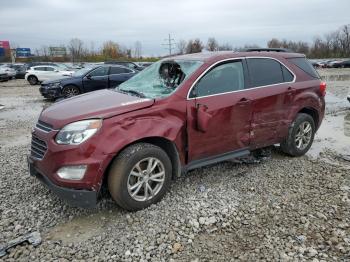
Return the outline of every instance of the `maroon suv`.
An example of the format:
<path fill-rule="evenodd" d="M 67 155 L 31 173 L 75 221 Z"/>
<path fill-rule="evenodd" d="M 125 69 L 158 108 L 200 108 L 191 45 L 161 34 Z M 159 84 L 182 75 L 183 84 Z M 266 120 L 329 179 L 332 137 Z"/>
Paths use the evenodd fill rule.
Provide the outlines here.
<path fill-rule="evenodd" d="M 97 91 L 56 103 L 42 111 L 32 135 L 31 152 L 28 158 L 31 175 L 36 176 L 60 197 L 77 206 L 89 207 L 95 205 L 102 187 L 106 186 L 114 200 L 122 207 L 128 210 L 139 210 L 159 201 L 170 187 L 171 180 L 192 169 L 246 155 L 256 149 L 279 143 L 283 152 L 293 156 L 299 156 L 305 154 L 312 144 L 315 132 L 319 127 L 324 116 L 325 103 L 324 99 L 326 86 L 320 80 L 319 76 L 302 54 L 283 52 L 276 50 L 253 50 L 255 51 L 202 53 L 166 58 L 154 64 L 114 89 Z"/>

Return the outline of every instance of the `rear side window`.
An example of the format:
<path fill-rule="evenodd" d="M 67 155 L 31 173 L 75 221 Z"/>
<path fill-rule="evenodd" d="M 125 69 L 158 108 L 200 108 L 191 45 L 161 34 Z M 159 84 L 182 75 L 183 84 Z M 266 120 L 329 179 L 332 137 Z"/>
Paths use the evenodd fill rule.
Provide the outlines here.
<path fill-rule="evenodd" d="M 284 79 L 282 69 L 280 63 L 275 60 L 271 59 L 261 58 L 249 58 L 247 60 L 251 81 L 252 87 L 256 87 L 269 85 L 276 84 L 284 82 Z"/>
<path fill-rule="evenodd" d="M 190 96 L 191 97 L 195 96 L 199 97 L 230 92 L 244 89 L 244 75 L 243 66 L 241 61 L 236 61 L 219 65 L 210 71 L 204 76 L 199 80 Z"/>
<path fill-rule="evenodd" d="M 285 66 L 281 65 L 282 69 L 283 76 L 284 78 L 284 82 L 292 82 L 294 80 L 294 76 Z"/>
<path fill-rule="evenodd" d="M 53 71 L 56 70 L 52 67 L 46 67 L 46 71 Z"/>
<path fill-rule="evenodd" d="M 289 58 L 288 60 L 309 75 L 315 78 L 318 78 L 319 80 L 320 76 L 319 75 L 312 65 L 306 58 L 302 57 L 298 58 Z"/>
<path fill-rule="evenodd" d="M 111 67 L 110 70 L 110 75 L 115 74 L 129 73 L 133 72 L 132 71 L 126 68 L 118 67 Z"/>
<path fill-rule="evenodd" d="M 46 71 L 46 67 L 35 67 L 34 70 L 37 71 Z"/>

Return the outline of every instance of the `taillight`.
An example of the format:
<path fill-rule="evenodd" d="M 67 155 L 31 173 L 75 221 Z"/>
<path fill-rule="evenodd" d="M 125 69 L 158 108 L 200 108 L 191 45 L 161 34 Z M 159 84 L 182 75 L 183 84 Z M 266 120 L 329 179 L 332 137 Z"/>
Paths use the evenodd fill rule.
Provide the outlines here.
<path fill-rule="evenodd" d="M 320 91 L 322 96 L 325 96 L 326 94 L 326 83 L 325 82 L 321 82 L 320 87 Z"/>

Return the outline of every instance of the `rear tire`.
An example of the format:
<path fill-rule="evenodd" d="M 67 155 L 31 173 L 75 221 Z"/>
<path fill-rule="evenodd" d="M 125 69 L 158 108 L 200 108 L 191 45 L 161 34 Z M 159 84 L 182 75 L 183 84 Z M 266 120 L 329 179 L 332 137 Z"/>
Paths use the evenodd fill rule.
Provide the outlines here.
<path fill-rule="evenodd" d="M 303 113 L 299 113 L 294 121 L 289 128 L 288 135 L 286 139 L 280 144 L 281 150 L 285 153 L 291 156 L 301 156 L 305 154 L 310 148 L 313 142 L 316 130 L 315 125 L 314 119 L 310 115 Z"/>
<path fill-rule="evenodd" d="M 63 88 L 62 93 L 65 99 L 66 98 L 67 98 L 75 96 L 80 94 L 80 91 L 78 87 L 72 85 L 68 85 Z"/>
<path fill-rule="evenodd" d="M 170 188 L 172 169 L 171 161 L 165 151 L 159 147 L 148 143 L 139 143 L 130 146 L 122 151 L 118 157 L 112 163 L 108 176 L 108 188 L 112 197 L 120 207 L 130 211 L 137 211 L 148 207 L 153 204 L 159 202 Z"/>
<path fill-rule="evenodd" d="M 34 85 L 38 84 L 38 78 L 35 76 L 32 75 L 27 78 L 27 79 L 30 84 L 30 85 Z"/>

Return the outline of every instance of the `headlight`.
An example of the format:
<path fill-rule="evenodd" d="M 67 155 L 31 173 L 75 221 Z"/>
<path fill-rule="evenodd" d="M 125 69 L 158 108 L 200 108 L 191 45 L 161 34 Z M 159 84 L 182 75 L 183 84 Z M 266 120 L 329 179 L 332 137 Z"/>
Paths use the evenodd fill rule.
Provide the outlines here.
<path fill-rule="evenodd" d="M 72 145 L 76 145 L 80 144 L 94 135 L 97 131 L 102 125 L 102 120 L 100 119 L 92 119 L 90 120 L 85 120 L 72 123 L 67 125 L 62 129 L 59 132 L 56 136 L 56 143 L 61 144 Z"/>
<path fill-rule="evenodd" d="M 51 83 L 46 86 L 49 88 L 56 88 L 60 87 L 61 83 L 59 82 L 53 82 L 55 83 Z"/>

